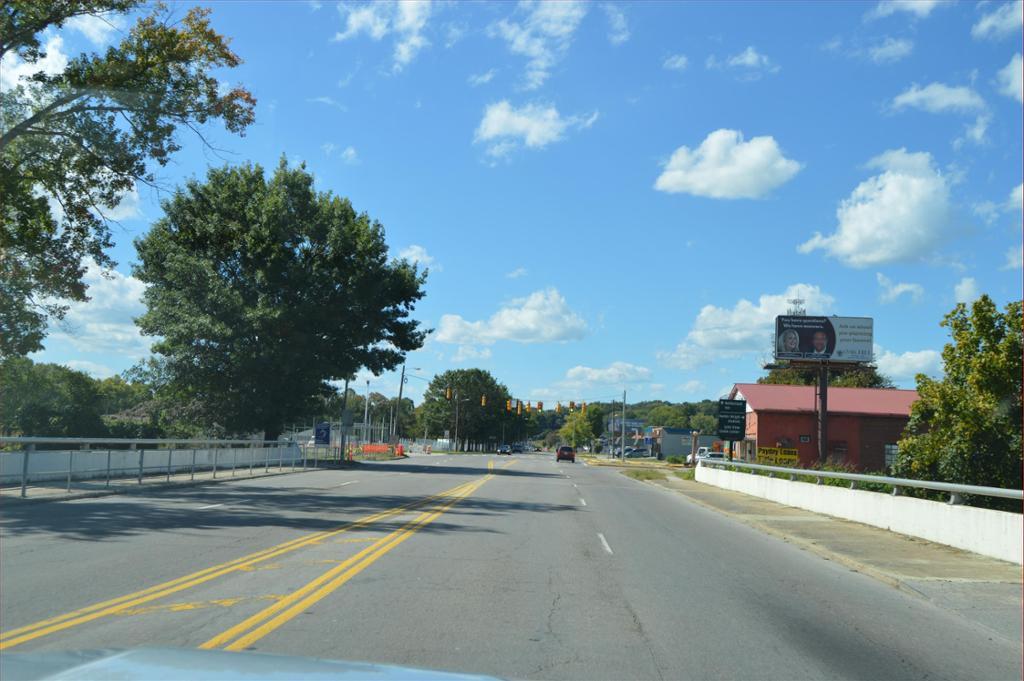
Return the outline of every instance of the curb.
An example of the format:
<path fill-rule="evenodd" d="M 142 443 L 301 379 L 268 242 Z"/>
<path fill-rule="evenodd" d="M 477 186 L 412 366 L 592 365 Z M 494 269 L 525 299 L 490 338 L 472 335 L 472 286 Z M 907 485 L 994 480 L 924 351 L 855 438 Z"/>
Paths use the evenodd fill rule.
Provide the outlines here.
<path fill-rule="evenodd" d="M 59 496 L 21 498 L 20 496 L 0 497 L 0 503 L 7 504 L 23 505 L 60 502 L 109 496 L 138 494 L 183 487 L 193 487 L 232 481 L 258 479 L 305 472 L 311 472 L 330 469 L 317 467 L 284 472 L 255 474 L 251 476 L 200 480 L 150 484 L 82 492 Z"/>
<path fill-rule="evenodd" d="M 752 528 L 783 540 L 820 557 L 898 589 L 934 604 L 934 601 L 899 577 L 823 547 L 813 542 L 789 534 L 775 527 L 756 520 L 752 520 L 742 515 L 726 511 L 689 495 L 682 491 L 651 481 L 638 480 L 629 476 L 623 476 L 640 483 L 647 484 L 683 496 L 688 500 L 707 509 L 733 519 Z"/>

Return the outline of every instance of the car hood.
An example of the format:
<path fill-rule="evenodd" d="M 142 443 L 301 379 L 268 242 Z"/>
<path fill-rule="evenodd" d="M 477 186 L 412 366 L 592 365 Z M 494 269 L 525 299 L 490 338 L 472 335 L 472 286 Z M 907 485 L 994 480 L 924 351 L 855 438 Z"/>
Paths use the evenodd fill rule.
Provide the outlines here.
<path fill-rule="evenodd" d="M 142 648 L 133 650 L 93 650 L 52 653 L 4 654 L 0 659 L 0 675 L 5 681 L 80 680 L 127 681 L 179 681 L 183 679 L 205 679 L 238 681 L 312 679 L 339 681 L 369 680 L 378 681 L 496 681 L 494 677 L 451 673 L 423 669 L 335 660 L 256 653 L 185 649 Z"/>

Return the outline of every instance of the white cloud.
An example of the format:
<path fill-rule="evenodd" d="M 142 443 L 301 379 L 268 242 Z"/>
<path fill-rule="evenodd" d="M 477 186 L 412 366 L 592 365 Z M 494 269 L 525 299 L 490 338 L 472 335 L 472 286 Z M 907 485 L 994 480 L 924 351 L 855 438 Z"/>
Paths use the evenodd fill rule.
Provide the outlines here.
<path fill-rule="evenodd" d="M 576 0 L 567 0 L 559 2 L 522 2 L 515 12 L 527 14 L 520 22 L 503 19 L 490 27 L 489 36 L 503 38 L 511 52 L 528 58 L 524 88 L 530 90 L 540 87 L 550 75 L 551 70 L 568 51 L 573 35 L 587 12 L 587 4 Z"/>
<path fill-rule="evenodd" d="M 690 380 L 679 386 L 679 391 L 688 395 L 702 392 L 705 388 L 704 384 L 701 381 L 693 379 L 695 380 Z"/>
<path fill-rule="evenodd" d="M 576 116 L 562 117 L 553 105 L 529 104 L 516 109 L 506 99 L 486 107 L 483 117 L 475 133 L 475 142 L 483 142 L 488 144 L 487 154 L 495 158 L 505 156 L 521 145 L 535 149 L 539 149 L 562 139 L 567 128 L 587 128 L 596 120 L 597 112 L 586 118 Z"/>
<path fill-rule="evenodd" d="M 458 315 L 448 314 L 443 315 L 434 337 L 439 342 L 464 345 L 489 345 L 501 340 L 513 341 L 524 344 L 576 340 L 582 338 L 587 330 L 586 322 L 579 314 L 570 309 L 564 297 L 554 287 L 534 292 L 527 297 L 513 300 L 486 320 L 471 322 Z"/>
<path fill-rule="evenodd" d="M 977 116 L 973 124 L 965 125 L 964 135 L 954 140 L 953 145 L 955 149 L 961 148 L 964 143 L 968 141 L 978 145 L 986 143 L 988 127 L 991 121 L 991 115 L 985 113 Z"/>
<path fill-rule="evenodd" d="M 318 0 L 307 0 L 310 7 L 311 11 L 317 11 L 322 8 L 322 3 Z"/>
<path fill-rule="evenodd" d="M 105 273 L 94 263 L 90 261 L 82 279 L 88 287 L 87 294 L 92 299 L 87 302 L 71 302 L 65 318 L 52 329 L 50 338 L 68 342 L 76 349 L 83 352 L 114 353 L 131 357 L 141 357 L 148 353 L 151 340 L 142 336 L 132 320 L 145 312 L 145 306 L 141 299 L 146 286 L 137 279 L 114 270 Z"/>
<path fill-rule="evenodd" d="M 460 363 L 471 360 L 476 360 L 487 359 L 491 357 L 492 353 L 491 349 L 486 347 L 482 348 L 478 348 L 470 345 L 459 345 L 455 354 L 451 358 L 451 362 Z"/>
<path fill-rule="evenodd" d="M 516 279 L 526 275 L 528 272 L 526 268 L 522 267 L 519 267 L 506 274 L 506 277 L 510 279 Z"/>
<path fill-rule="evenodd" d="M 115 14 L 109 13 L 97 15 L 82 15 L 70 18 L 65 24 L 66 27 L 81 33 L 91 42 L 98 47 L 103 47 L 112 42 L 116 34 L 121 32 L 125 25 L 125 17 Z"/>
<path fill-rule="evenodd" d="M 432 9 L 432 0 L 399 0 L 395 2 L 374 2 L 360 6 L 352 6 L 345 4 L 339 4 L 339 11 L 345 16 L 345 29 L 334 34 L 333 41 L 345 41 L 364 34 L 377 42 L 390 34 L 394 36 L 393 70 L 398 72 L 410 63 L 421 50 L 431 44 L 424 34 Z"/>
<path fill-rule="evenodd" d="M 1001 4 L 994 11 L 984 14 L 973 26 L 971 32 L 972 36 L 977 39 L 999 39 L 1008 37 L 1021 29 L 1024 18 L 1024 0 L 1017 0 L 1013 2 Z"/>
<path fill-rule="evenodd" d="M 1015 99 L 1020 103 L 1024 104 L 1024 62 L 1020 53 L 1018 53 L 1013 56 L 1008 64 L 997 73 L 996 78 L 999 92 L 1007 96 Z"/>
<path fill-rule="evenodd" d="M 867 49 L 867 53 L 870 59 L 876 63 L 890 63 L 898 61 L 909 55 L 913 50 L 914 42 L 908 39 L 895 39 L 891 37 L 886 37 L 883 42 Z"/>
<path fill-rule="evenodd" d="M 446 25 L 445 38 L 445 48 L 449 49 L 459 42 L 468 32 L 468 25 L 461 23 L 450 23 Z"/>
<path fill-rule="evenodd" d="M 53 75 L 63 72 L 68 63 L 68 57 L 63 51 L 63 38 L 59 35 L 54 35 L 48 39 L 43 47 L 46 56 L 34 62 L 26 62 L 20 59 L 13 50 L 6 52 L 0 60 L 0 90 L 7 90 L 17 85 L 19 80 L 39 72 L 49 75 Z"/>
<path fill-rule="evenodd" d="M 827 237 L 817 233 L 797 249 L 804 254 L 820 248 L 850 267 L 865 267 L 887 263 L 925 258 L 945 239 L 951 229 L 952 219 L 948 182 L 933 165 L 932 158 L 928 153 L 909 153 L 904 149 L 887 151 L 869 162 L 867 167 L 881 169 L 881 173 L 861 182 L 847 198 L 841 201 L 837 209 L 838 228 L 835 233 Z"/>
<path fill-rule="evenodd" d="M 587 385 L 601 384 L 606 385 L 621 385 L 625 383 L 631 383 L 648 380 L 651 376 L 651 372 L 648 368 L 621 361 L 617 361 L 604 368 L 596 368 L 579 365 L 571 368 L 566 372 L 565 381 L 569 383 Z"/>
<path fill-rule="evenodd" d="M 887 277 L 881 273 L 876 273 L 877 282 L 883 288 L 880 298 L 880 302 L 885 303 L 895 302 L 902 295 L 907 294 L 914 302 L 918 302 L 923 297 L 924 291 L 923 287 L 919 284 L 902 282 L 898 283 L 894 283 Z"/>
<path fill-rule="evenodd" d="M 347 111 L 347 107 L 329 96 L 316 96 L 318 97 L 307 98 L 306 102 L 322 104 L 336 108 L 342 111 Z"/>
<path fill-rule="evenodd" d="M 419 245 L 413 244 L 399 252 L 399 258 L 405 259 L 415 264 L 425 267 L 434 267 L 437 271 L 442 269 L 440 265 L 435 265 L 436 259 L 430 255 L 424 247 Z"/>
<path fill-rule="evenodd" d="M 866 19 L 873 19 L 886 17 L 899 12 L 912 14 L 916 18 L 926 18 L 940 4 L 939 0 L 882 0 L 873 10 L 866 15 Z"/>
<path fill-rule="evenodd" d="M 1024 184 L 1021 184 L 1012 190 L 1006 203 L 1006 207 L 1011 210 L 1024 211 Z"/>
<path fill-rule="evenodd" d="M 917 374 L 922 373 L 935 378 L 942 376 L 942 360 L 940 352 L 933 350 L 909 351 L 897 354 L 875 345 L 874 350 L 874 358 L 880 373 L 898 382 L 912 380 Z"/>
<path fill-rule="evenodd" d="M 682 71 L 686 69 L 688 65 L 688 59 L 686 55 L 680 54 L 675 54 L 666 58 L 662 65 L 664 69 L 671 70 Z"/>
<path fill-rule="evenodd" d="M 356 149 L 352 146 L 347 146 L 341 153 L 340 157 L 345 164 L 353 165 L 358 164 L 360 160 Z"/>
<path fill-rule="evenodd" d="M 480 74 L 471 74 L 467 80 L 469 84 L 475 87 L 490 82 L 496 74 L 496 70 L 492 68 L 485 72 Z"/>
<path fill-rule="evenodd" d="M 755 303 L 742 298 L 731 308 L 723 308 L 708 304 L 701 309 L 685 339 L 672 351 L 658 353 L 658 358 L 666 365 L 685 370 L 693 369 L 723 357 L 736 357 L 744 354 L 768 350 L 776 316 L 786 313 L 790 305 L 789 300 L 796 298 L 803 299 L 806 311 L 810 314 L 824 314 L 830 312 L 834 303 L 834 298 L 817 287 L 807 284 L 793 284 L 780 294 L 762 294 Z"/>
<path fill-rule="evenodd" d="M 983 110 L 985 105 L 984 101 L 978 93 L 969 87 L 965 86 L 950 86 L 940 83 L 934 82 L 922 88 L 915 83 L 910 88 L 899 95 L 893 101 L 893 109 L 917 108 L 931 113 L 952 112 L 964 113 Z"/>
<path fill-rule="evenodd" d="M 84 360 L 70 360 L 62 363 L 66 366 L 74 370 L 85 372 L 94 378 L 101 379 L 107 378 L 114 375 L 116 372 L 108 366 L 95 362 Z"/>
<path fill-rule="evenodd" d="M 332 143 L 328 142 L 321 145 L 321 149 L 327 156 L 331 156 L 333 152 L 337 149 L 337 145 Z"/>
<path fill-rule="evenodd" d="M 608 20 L 609 29 L 608 38 L 611 44 L 618 45 L 625 43 L 630 37 L 630 33 L 627 21 L 625 15 L 621 9 L 610 3 L 605 3 L 603 7 Z"/>
<path fill-rule="evenodd" d="M 764 73 L 777 73 L 781 68 L 765 55 L 758 52 L 755 46 L 749 46 L 741 52 L 727 57 L 724 62 L 719 60 L 714 54 L 708 57 L 705 63 L 707 69 L 724 68 L 735 69 L 739 71 L 741 80 L 756 80 Z"/>
<path fill-rule="evenodd" d="M 956 302 L 961 303 L 971 303 L 979 297 L 980 293 L 976 280 L 972 277 L 964 277 L 954 286 L 954 297 Z"/>
<path fill-rule="evenodd" d="M 741 131 L 720 129 L 709 134 L 696 150 L 681 146 L 673 153 L 654 185 L 657 190 L 672 193 L 684 193 L 713 198 L 760 198 L 791 179 L 802 168 L 799 162 L 785 158 L 772 136 L 755 137 L 745 143 Z"/>
<path fill-rule="evenodd" d="M 1024 268 L 1024 244 L 1012 247 L 1006 252 L 1006 260 L 1002 269 L 1020 269 Z"/>
<path fill-rule="evenodd" d="M 136 187 L 133 186 L 130 190 L 121 196 L 121 200 L 116 207 L 112 208 L 105 207 L 102 212 L 106 218 L 115 221 L 125 221 L 141 217 L 142 213 L 140 207 L 140 198 Z"/>

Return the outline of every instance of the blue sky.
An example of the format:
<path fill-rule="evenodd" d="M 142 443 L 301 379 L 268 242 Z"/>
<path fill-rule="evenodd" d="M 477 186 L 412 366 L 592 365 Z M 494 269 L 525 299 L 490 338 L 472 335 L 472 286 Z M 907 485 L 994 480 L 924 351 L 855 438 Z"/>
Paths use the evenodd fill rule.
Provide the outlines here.
<path fill-rule="evenodd" d="M 219 156 L 183 132 L 184 149 L 158 175 L 167 188 L 220 163 L 252 160 L 272 169 L 282 154 L 313 171 L 319 188 L 340 194 L 384 223 L 392 251 L 430 266 L 427 294 L 415 314 L 433 332 L 425 347 L 408 358 L 422 378 L 452 367 L 485 367 L 522 399 L 599 400 L 629 391 L 630 400 L 718 398 L 732 383 L 757 380 L 769 348 L 773 320 L 794 296 L 804 299 L 808 312 L 873 317 L 878 364 L 902 386 L 912 387 L 914 372 L 941 373 L 942 316 L 958 302 L 988 292 L 1000 305 L 1021 297 L 1021 3 L 542 3 L 538 4 L 215 2 L 211 19 L 246 63 L 222 76 L 226 83 L 248 86 L 258 100 L 256 123 L 243 139 L 210 127 Z M 158 193 L 143 187 L 121 205 L 122 227 L 115 228 L 117 272 L 105 280 L 92 271 L 93 302 L 75 306 L 64 328 L 55 328 L 37 360 L 63 362 L 101 376 L 122 371 L 146 354 L 148 342 L 133 329 L 142 286 L 130 277 L 134 239 L 161 215 Z M 51 57 L 92 49 L 118 36 L 106 25 L 82 22 L 49 36 Z M 370 377 L 373 389 L 394 394 L 397 377 Z M 406 388 L 417 399 L 426 382 L 412 379 Z"/>

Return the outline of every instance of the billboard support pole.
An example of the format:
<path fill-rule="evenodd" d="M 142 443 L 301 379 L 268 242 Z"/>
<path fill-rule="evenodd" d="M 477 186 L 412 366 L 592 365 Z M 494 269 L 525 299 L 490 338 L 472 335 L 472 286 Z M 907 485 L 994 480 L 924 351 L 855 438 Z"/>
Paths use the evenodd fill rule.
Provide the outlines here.
<path fill-rule="evenodd" d="M 824 465 L 827 460 L 828 426 L 828 363 L 822 362 L 819 367 L 818 384 L 818 456 L 820 464 Z"/>

